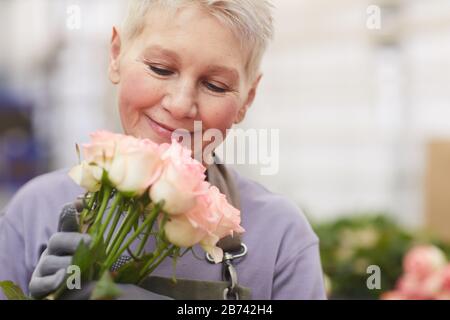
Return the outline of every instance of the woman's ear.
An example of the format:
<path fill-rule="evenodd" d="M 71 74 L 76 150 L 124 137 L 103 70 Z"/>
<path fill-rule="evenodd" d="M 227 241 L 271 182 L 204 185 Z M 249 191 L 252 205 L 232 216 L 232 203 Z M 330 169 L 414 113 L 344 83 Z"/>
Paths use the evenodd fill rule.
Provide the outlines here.
<path fill-rule="evenodd" d="M 110 61 L 108 70 L 109 76 L 110 81 L 114 84 L 118 84 L 120 81 L 120 60 L 121 46 L 121 42 L 120 35 L 116 28 L 117 27 L 113 27 L 112 32 L 111 44 L 110 53 Z"/>
<path fill-rule="evenodd" d="M 253 83 L 248 92 L 246 101 L 243 105 L 239 110 L 235 120 L 234 123 L 237 124 L 243 121 L 248 110 L 252 104 L 255 98 L 256 94 L 257 88 L 262 77 L 262 74 L 260 74 Z"/>

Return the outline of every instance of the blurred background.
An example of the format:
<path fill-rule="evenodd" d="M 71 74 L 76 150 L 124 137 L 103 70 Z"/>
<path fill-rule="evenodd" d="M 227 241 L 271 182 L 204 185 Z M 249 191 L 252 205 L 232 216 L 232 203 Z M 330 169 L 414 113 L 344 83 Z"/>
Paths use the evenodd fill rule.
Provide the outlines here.
<path fill-rule="evenodd" d="M 401 259 L 406 250 L 416 243 L 427 242 L 434 243 L 444 249 L 450 235 L 450 0 L 275 0 L 275 38 L 263 61 L 264 76 L 255 102 L 241 128 L 280 129 L 279 173 L 268 176 L 261 175 L 258 165 L 236 165 L 236 169 L 275 192 L 285 194 L 296 202 L 308 216 L 322 240 L 323 264 L 336 296 L 377 297 L 381 291 L 369 292 L 365 287 L 366 266 L 372 263 L 390 263 L 390 275 L 383 280 L 383 290 L 391 289 L 401 271 Z M 123 0 L 0 0 L 0 207 L 4 207 L 17 189 L 36 175 L 59 168 L 72 166 L 78 161 L 74 144 L 87 141 L 89 132 L 101 128 L 120 131 L 115 89 L 107 79 L 108 50 L 112 24 L 120 24 L 127 2 Z"/>

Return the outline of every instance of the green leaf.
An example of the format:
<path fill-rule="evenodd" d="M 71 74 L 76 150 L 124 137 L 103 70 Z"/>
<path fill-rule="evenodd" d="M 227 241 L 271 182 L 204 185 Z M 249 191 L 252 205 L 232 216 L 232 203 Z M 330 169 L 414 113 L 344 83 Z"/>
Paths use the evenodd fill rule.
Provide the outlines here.
<path fill-rule="evenodd" d="M 11 281 L 0 281 L 0 287 L 8 300 L 32 300 L 32 299 L 25 295 L 20 287 L 13 282 Z"/>
<path fill-rule="evenodd" d="M 139 227 L 139 219 L 140 221 L 139 216 L 134 223 L 133 227 L 133 231 L 136 232 Z"/>
<path fill-rule="evenodd" d="M 83 242 L 80 243 L 73 257 L 72 262 L 73 265 L 76 265 L 80 268 L 82 280 L 85 281 L 90 281 L 95 280 L 98 275 L 101 266 L 101 262 L 105 261 L 106 255 L 106 247 L 102 238 L 94 247 L 90 247 Z"/>
<path fill-rule="evenodd" d="M 121 292 L 119 288 L 114 282 L 109 272 L 105 272 L 97 283 L 92 293 L 91 298 L 91 299 L 96 300 L 109 300 L 114 299 L 120 296 Z"/>
<path fill-rule="evenodd" d="M 72 259 L 72 264 L 77 266 L 80 268 L 82 280 L 87 281 L 92 280 L 93 274 L 92 269 L 95 259 L 94 255 L 91 252 L 88 245 L 83 242 L 81 242 L 78 246 Z"/>
<path fill-rule="evenodd" d="M 106 245 L 103 239 L 102 237 L 95 247 L 91 248 L 91 255 L 93 256 L 94 262 L 92 269 L 94 279 L 96 279 L 100 276 L 99 273 L 103 264 L 106 260 Z"/>

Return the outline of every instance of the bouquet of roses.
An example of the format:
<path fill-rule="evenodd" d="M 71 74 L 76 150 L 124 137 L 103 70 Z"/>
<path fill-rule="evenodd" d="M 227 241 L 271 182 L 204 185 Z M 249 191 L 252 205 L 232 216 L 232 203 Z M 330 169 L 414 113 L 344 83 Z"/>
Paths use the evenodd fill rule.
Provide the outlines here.
<path fill-rule="evenodd" d="M 100 298 L 112 298 L 119 294 L 114 282 L 138 284 L 152 273 L 165 258 L 172 256 L 175 262 L 182 255 L 181 248 L 189 249 L 198 244 L 219 263 L 223 257 L 223 251 L 215 245 L 222 237 L 245 231 L 240 225 L 240 212 L 226 201 L 226 197 L 214 186 L 205 181 L 205 167 L 199 162 L 191 157 L 191 152 L 174 140 L 169 144 L 156 144 L 150 140 L 103 131 L 99 131 L 91 134 L 91 143 L 81 145 L 83 160 L 69 171 L 70 177 L 88 192 L 83 196 L 84 208 L 79 216 L 80 232 L 89 234 L 93 240 L 88 244 L 80 243 L 73 257 L 72 264 L 80 268 L 82 281 L 98 281 L 95 297 Z M 129 261 L 113 272 L 112 267 L 124 252 L 130 257 Z M 155 243 L 150 252 L 146 251 L 147 243 L 152 236 Z M 66 290 L 65 284 L 52 296 L 57 297 Z"/>
<path fill-rule="evenodd" d="M 437 247 L 429 245 L 430 246 L 418 246 L 410 250 L 406 255 L 403 261 L 403 267 L 404 273 L 397 282 L 396 288 L 392 291 L 384 293 L 381 298 L 385 300 L 423 300 L 427 299 L 440 300 L 450 300 L 450 267 L 443 252 Z"/>

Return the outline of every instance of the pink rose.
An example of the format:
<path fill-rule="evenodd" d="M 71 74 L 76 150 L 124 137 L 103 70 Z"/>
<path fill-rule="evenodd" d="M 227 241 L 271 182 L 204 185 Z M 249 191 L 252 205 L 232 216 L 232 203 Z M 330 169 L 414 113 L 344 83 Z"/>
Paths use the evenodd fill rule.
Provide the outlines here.
<path fill-rule="evenodd" d="M 203 194 L 207 192 L 204 182 L 206 177 L 204 173 L 206 169 L 201 163 L 191 158 L 191 151 L 185 148 L 173 139 L 171 146 L 163 145 L 159 147 L 162 152 L 161 157 L 164 163 L 163 171 L 159 179 L 151 186 L 149 194 L 151 199 L 155 202 L 159 202 L 164 200 L 163 210 L 172 215 L 184 214 L 196 205 L 196 199 L 198 195 Z"/>
<path fill-rule="evenodd" d="M 419 278 L 424 278 L 430 274 L 444 267 L 446 263 L 446 258 L 441 250 L 434 246 L 418 246 L 409 251 L 405 257 L 403 262 L 403 266 L 405 273 L 411 274 L 415 274 Z"/>
<path fill-rule="evenodd" d="M 211 185 L 205 198 L 208 203 L 208 213 L 205 217 L 201 215 L 202 212 L 191 211 L 187 213 L 188 217 L 193 221 L 201 226 L 208 231 L 207 235 L 200 243 L 203 249 L 213 257 L 216 263 L 222 262 L 223 257 L 223 250 L 217 247 L 217 242 L 224 237 L 229 235 L 233 236 L 235 232 L 243 233 L 245 230 L 240 225 L 241 220 L 240 215 L 240 211 L 232 206 L 226 199 L 226 196 L 220 192 L 218 188 Z"/>
<path fill-rule="evenodd" d="M 116 151 L 117 143 L 126 137 L 125 135 L 117 134 L 107 131 L 101 130 L 90 134 L 91 142 L 86 144 L 82 145 L 83 152 L 83 156 L 84 160 L 91 164 L 94 163 L 98 166 L 108 171 L 109 169 Z"/>
<path fill-rule="evenodd" d="M 213 233 L 211 234 L 207 234 L 200 242 L 200 244 L 204 251 L 210 254 L 216 264 L 221 262 L 223 259 L 223 251 L 219 246 L 218 248 L 217 244 L 220 239 L 218 236 Z"/>
<path fill-rule="evenodd" d="M 197 244 L 216 228 L 219 218 L 220 217 L 213 217 L 209 208 L 209 202 L 206 195 L 200 195 L 196 200 L 194 206 L 186 214 L 174 215 L 169 215 L 168 220 L 165 226 L 165 233 L 169 242 L 181 247 L 190 247 Z"/>
<path fill-rule="evenodd" d="M 161 173 L 163 164 L 158 151 L 159 149 L 158 145 L 148 139 L 139 139 L 129 136 L 127 136 L 116 142 L 116 149 L 108 173 L 108 177 L 110 181 L 119 191 L 133 195 L 141 195 L 154 183 Z"/>
<path fill-rule="evenodd" d="M 164 229 L 165 235 L 168 241 L 173 244 L 179 247 L 184 247 L 186 248 L 191 247 L 200 242 L 201 239 L 205 237 L 206 231 L 198 227 L 193 226 L 193 225 L 185 215 L 179 215 L 175 216 L 169 216 Z"/>
<path fill-rule="evenodd" d="M 228 235 L 232 235 L 236 232 L 242 232 L 246 231 L 240 225 L 240 211 L 235 208 L 228 203 L 224 195 L 214 186 L 210 186 L 207 182 L 203 182 L 204 186 L 208 190 L 206 194 L 201 194 L 196 197 L 195 205 L 183 215 L 171 215 L 165 229 L 166 235 L 169 241 L 177 245 L 181 245 L 188 247 L 199 243 L 203 249 L 211 255 L 216 263 L 222 262 L 223 257 L 223 252 L 221 248 L 217 247 L 217 242 L 222 238 Z"/>
<path fill-rule="evenodd" d="M 232 236 L 234 232 L 242 233 L 246 231 L 240 226 L 241 220 L 240 211 L 231 205 L 227 200 L 225 195 L 221 193 L 217 187 L 211 186 L 208 191 L 208 194 L 211 201 L 210 209 L 218 214 L 221 218 L 218 224 L 217 228 L 214 232 L 220 239 L 228 235 Z"/>

